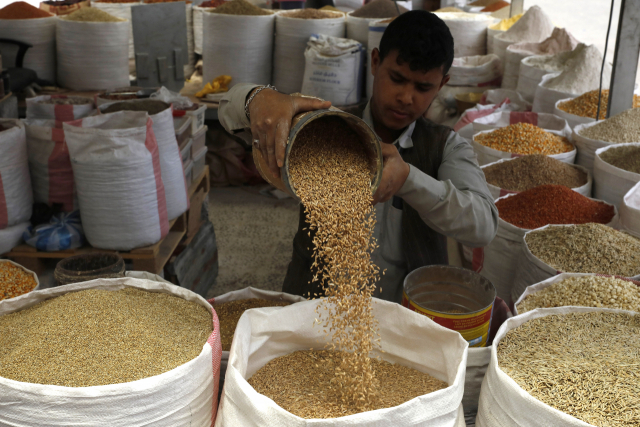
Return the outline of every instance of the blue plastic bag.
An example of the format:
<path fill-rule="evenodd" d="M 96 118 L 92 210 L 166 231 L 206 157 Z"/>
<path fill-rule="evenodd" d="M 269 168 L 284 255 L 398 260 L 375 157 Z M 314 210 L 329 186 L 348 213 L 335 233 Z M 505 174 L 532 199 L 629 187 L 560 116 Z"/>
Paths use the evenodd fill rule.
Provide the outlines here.
<path fill-rule="evenodd" d="M 85 243 L 85 239 L 81 223 L 79 211 L 74 211 L 70 213 L 58 213 L 53 216 L 48 224 L 42 224 L 35 227 L 29 226 L 27 230 L 23 233 L 23 238 L 25 242 L 41 251 L 55 251 L 79 248 Z"/>

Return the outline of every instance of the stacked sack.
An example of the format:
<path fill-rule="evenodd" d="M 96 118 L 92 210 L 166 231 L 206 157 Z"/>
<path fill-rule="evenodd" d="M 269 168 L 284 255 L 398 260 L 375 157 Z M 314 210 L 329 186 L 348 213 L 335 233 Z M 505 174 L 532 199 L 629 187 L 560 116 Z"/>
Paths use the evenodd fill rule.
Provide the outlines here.
<path fill-rule="evenodd" d="M 498 55 L 504 64 L 506 61 L 506 50 L 509 45 L 517 43 L 529 42 L 534 43 L 542 42 L 552 34 L 554 26 L 550 19 L 542 10 L 539 6 L 533 6 L 508 30 L 501 34 L 496 35 L 493 41 L 494 53 Z"/>
<path fill-rule="evenodd" d="M 444 21 L 449 28 L 454 40 L 454 57 L 458 58 L 461 57 L 484 55 L 487 53 L 487 33 L 489 25 L 495 21 L 490 16 L 482 14 L 444 12 L 435 14 Z"/>
<path fill-rule="evenodd" d="M 490 54 L 495 53 L 494 42 L 494 37 L 510 29 L 524 14 L 519 14 L 512 17 L 503 19 L 497 23 L 489 26 L 487 33 L 487 53 Z"/>
<path fill-rule="evenodd" d="M 369 26 L 371 22 L 378 21 L 385 19 L 394 18 L 408 10 L 397 3 L 390 0 L 374 0 L 354 11 L 350 12 L 346 15 L 346 38 L 358 41 L 364 46 L 368 48 Z"/>
<path fill-rule="evenodd" d="M 131 8 L 136 5 L 141 4 L 141 0 L 100 0 L 91 2 L 91 7 L 99 9 L 108 13 L 113 16 L 123 19 L 129 22 L 129 27 L 128 52 L 129 50 L 128 56 L 130 60 L 130 71 L 135 73 L 135 56 L 132 21 Z"/>
<path fill-rule="evenodd" d="M 0 119 L 0 255 L 10 250 L 21 241 L 23 232 L 28 226 L 32 211 L 33 198 L 29 171 L 25 126 L 20 121 L 11 119 Z"/>

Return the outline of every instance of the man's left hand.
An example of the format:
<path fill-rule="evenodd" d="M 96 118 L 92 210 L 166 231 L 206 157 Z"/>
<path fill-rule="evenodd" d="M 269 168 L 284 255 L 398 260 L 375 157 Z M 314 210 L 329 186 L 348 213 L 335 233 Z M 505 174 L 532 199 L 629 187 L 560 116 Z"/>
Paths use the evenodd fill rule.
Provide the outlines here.
<path fill-rule="evenodd" d="M 372 204 L 383 203 L 387 201 L 397 193 L 405 183 L 410 171 L 410 167 L 408 163 L 404 162 L 396 147 L 392 144 L 381 143 L 384 166 L 383 167 L 382 178 L 378 189 L 374 195 Z"/>

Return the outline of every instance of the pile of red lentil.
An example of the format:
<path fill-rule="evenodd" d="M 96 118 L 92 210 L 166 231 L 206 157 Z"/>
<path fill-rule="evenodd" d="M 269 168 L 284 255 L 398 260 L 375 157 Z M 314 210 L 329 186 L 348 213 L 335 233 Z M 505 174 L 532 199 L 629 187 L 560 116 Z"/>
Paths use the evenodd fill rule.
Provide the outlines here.
<path fill-rule="evenodd" d="M 517 123 L 506 127 L 497 129 L 491 132 L 483 133 L 475 136 L 473 140 L 482 145 L 500 151 L 522 155 L 537 154 L 552 155 L 565 153 L 573 151 L 574 147 L 568 139 L 546 131 L 534 125 L 527 123 Z"/>
<path fill-rule="evenodd" d="M 1 9 L 0 10 L 0 19 L 33 19 L 50 17 L 55 16 L 45 11 L 40 9 L 39 9 L 23 1 L 19 1 L 10 4 Z"/>
<path fill-rule="evenodd" d="M 594 223 L 607 224 L 612 220 L 615 214 L 614 207 L 603 202 L 592 200 L 566 187 L 558 185 L 543 185 L 500 200 L 496 204 L 500 218 L 509 223 L 523 229 L 536 229 L 551 224 L 579 224 Z"/>
<path fill-rule="evenodd" d="M 0 260 L 0 300 L 16 297 L 27 293 L 33 290 L 37 285 L 37 283 L 33 276 L 20 267 L 8 262 Z"/>

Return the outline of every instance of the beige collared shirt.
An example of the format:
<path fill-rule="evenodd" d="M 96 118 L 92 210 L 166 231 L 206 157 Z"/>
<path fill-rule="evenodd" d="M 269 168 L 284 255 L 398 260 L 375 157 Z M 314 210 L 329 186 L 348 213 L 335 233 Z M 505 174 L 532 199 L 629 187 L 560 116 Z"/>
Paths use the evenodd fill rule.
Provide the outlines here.
<path fill-rule="evenodd" d="M 478 165 L 474 151 L 468 142 L 452 131 L 447 141 L 437 179 L 433 178 L 411 165 L 408 178 L 396 196 L 400 197 L 417 211 L 425 223 L 436 231 L 468 246 L 475 247 L 486 246 L 494 237 L 497 229 L 498 213 L 486 184 L 484 175 Z M 392 206 L 392 199 L 375 207 L 377 220 L 374 233 L 380 247 L 372 255 L 373 262 L 387 272 L 381 277 L 377 296 L 386 300 L 400 302 L 402 297 L 402 286 L 405 277 L 408 273 L 402 249 L 401 235 L 402 211 Z M 220 122 L 227 131 L 236 132 L 249 129 L 251 125 L 244 112 L 244 104 L 248 93 L 257 86 L 248 84 L 240 84 L 233 87 L 221 100 L 219 112 Z M 393 144 L 408 149 L 413 146 L 412 134 L 416 123 L 411 123 Z M 364 121 L 373 129 L 373 122 L 368 104 L 363 114 Z"/>

